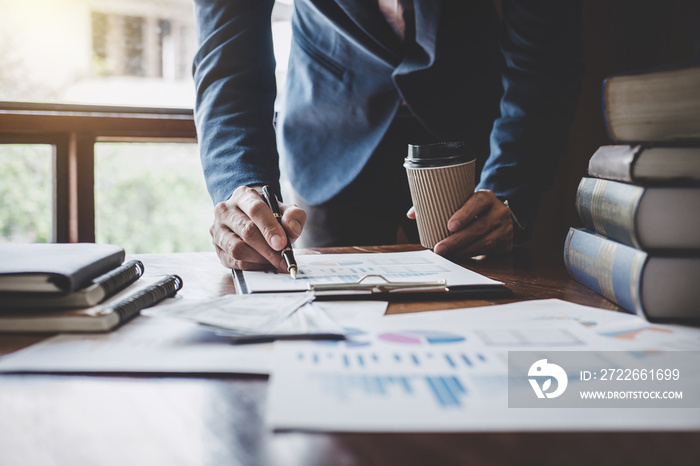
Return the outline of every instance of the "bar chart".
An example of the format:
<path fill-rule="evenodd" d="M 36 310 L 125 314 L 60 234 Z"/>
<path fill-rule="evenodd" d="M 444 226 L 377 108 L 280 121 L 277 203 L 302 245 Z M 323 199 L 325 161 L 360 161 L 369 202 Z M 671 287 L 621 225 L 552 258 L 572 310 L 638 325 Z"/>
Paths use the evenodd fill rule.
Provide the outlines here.
<path fill-rule="evenodd" d="M 491 370 L 504 369 L 508 364 L 501 353 L 488 353 L 484 351 L 451 351 L 413 350 L 388 350 L 384 348 L 348 348 L 344 350 L 339 347 L 328 351 L 322 349 L 309 351 L 297 351 L 295 363 L 307 369 L 338 370 L 343 371 L 353 370 L 372 371 L 407 371 L 444 370 L 451 371 L 458 370 L 467 371 L 487 369 Z"/>
<path fill-rule="evenodd" d="M 351 403 L 355 400 L 366 398 L 415 398 L 419 385 L 430 394 L 433 402 L 442 408 L 459 407 L 463 405 L 463 399 L 467 398 L 469 394 L 465 382 L 455 375 L 436 375 L 432 376 L 407 374 L 401 375 L 372 375 L 350 374 L 330 374 L 324 373 L 312 375 L 311 380 L 320 384 L 320 389 L 329 396 Z"/>

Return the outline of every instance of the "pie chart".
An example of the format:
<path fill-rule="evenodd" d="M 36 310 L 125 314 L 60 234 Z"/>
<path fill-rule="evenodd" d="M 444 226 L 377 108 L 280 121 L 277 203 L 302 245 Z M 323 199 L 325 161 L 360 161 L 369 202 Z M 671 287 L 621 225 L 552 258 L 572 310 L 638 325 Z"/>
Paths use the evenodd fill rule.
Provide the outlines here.
<path fill-rule="evenodd" d="M 431 344 L 445 344 L 462 342 L 466 340 L 464 336 L 453 333 L 441 331 L 421 330 L 405 330 L 407 331 L 381 333 L 377 336 L 381 340 L 389 342 L 412 345 Z"/>

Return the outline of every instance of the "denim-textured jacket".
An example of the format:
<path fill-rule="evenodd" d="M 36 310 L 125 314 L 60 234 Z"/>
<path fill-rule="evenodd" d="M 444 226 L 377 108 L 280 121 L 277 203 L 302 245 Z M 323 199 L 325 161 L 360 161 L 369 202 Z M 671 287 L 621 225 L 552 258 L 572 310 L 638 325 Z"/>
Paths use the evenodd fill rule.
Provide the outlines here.
<path fill-rule="evenodd" d="M 402 44 L 379 11 L 376 0 L 294 0 L 293 35 L 286 87 L 282 92 L 276 130 L 272 123 L 276 90 L 270 21 L 273 0 L 195 0 L 199 43 L 193 69 L 197 98 L 195 113 L 203 168 L 213 202 L 225 201 L 242 184 L 279 184 L 279 158 L 295 190 L 310 204 L 320 204 L 334 196 L 358 175 L 387 129 L 402 102 L 438 140 L 468 140 L 487 125 L 491 128 L 490 149 L 478 188 L 489 188 L 509 203 L 528 224 L 534 220 L 541 193 L 551 186 L 557 161 L 564 148 L 580 88 L 582 72 L 581 3 L 573 0 L 502 0 L 502 19 L 490 0 L 414 0 L 414 20 L 407 24 L 408 40 Z"/>

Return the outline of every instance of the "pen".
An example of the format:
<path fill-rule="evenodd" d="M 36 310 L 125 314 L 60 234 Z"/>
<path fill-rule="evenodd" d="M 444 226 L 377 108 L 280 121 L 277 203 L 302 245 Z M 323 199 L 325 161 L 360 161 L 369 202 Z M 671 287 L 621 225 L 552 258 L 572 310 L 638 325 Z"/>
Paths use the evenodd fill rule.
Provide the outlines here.
<path fill-rule="evenodd" d="M 289 238 L 285 230 L 285 236 L 287 240 L 287 243 L 285 247 L 281 252 L 281 254 L 284 258 L 287 265 L 287 270 L 293 279 L 296 279 L 298 269 Z M 277 220 L 281 227 L 282 225 L 280 210 L 276 196 L 271 191 L 268 185 L 262 187 L 262 194 L 265 201 L 272 211 L 273 215 Z"/>

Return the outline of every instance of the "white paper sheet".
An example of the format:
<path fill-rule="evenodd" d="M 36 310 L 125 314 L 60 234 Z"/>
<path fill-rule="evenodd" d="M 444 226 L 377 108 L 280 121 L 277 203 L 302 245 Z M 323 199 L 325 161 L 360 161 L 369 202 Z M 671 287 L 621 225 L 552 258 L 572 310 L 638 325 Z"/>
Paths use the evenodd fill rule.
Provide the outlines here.
<path fill-rule="evenodd" d="M 247 271 L 243 273 L 248 289 L 252 293 L 264 291 L 288 291 L 305 290 L 309 284 L 326 284 L 355 283 L 365 275 L 380 275 L 391 281 L 413 282 L 445 279 L 448 286 L 473 285 L 491 285 L 500 283 L 462 267 L 428 250 L 411 252 L 381 253 L 304 255 L 297 256 L 299 271 L 296 281 L 287 274 L 281 274 L 276 271 Z"/>
<path fill-rule="evenodd" d="M 208 326 L 213 329 L 226 330 L 233 334 L 262 335 L 269 335 L 270 331 L 286 321 L 306 304 L 312 301 L 314 297 L 312 293 L 266 293 L 255 295 L 230 295 L 202 301 L 182 301 L 178 303 L 144 310 L 140 313 L 149 317 L 185 320 Z M 303 333 L 303 328 L 295 329 L 292 324 L 291 333 Z"/>
<path fill-rule="evenodd" d="M 601 322 L 629 321 L 630 316 L 553 300 L 544 300 L 483 308 L 389 316 L 374 324 L 374 328 L 343 342 L 331 344 L 277 342 L 275 346 L 275 363 L 270 382 L 267 421 L 272 428 L 335 431 L 386 432 L 552 430 L 631 430 L 700 429 L 700 409 L 508 409 L 507 350 L 550 351 L 590 351 L 623 350 L 628 347 L 618 339 L 606 337 L 593 330 Z"/>
<path fill-rule="evenodd" d="M 0 357 L 0 372 L 36 372 L 137 373 L 234 373 L 267 374 L 271 368 L 272 344 L 268 343 L 233 345 L 230 338 L 219 336 L 191 322 L 143 317 L 139 317 L 110 334 L 64 334 L 53 337 L 14 353 Z M 320 305 L 335 320 L 354 329 L 358 325 L 364 326 L 384 315 L 387 306 L 386 302 L 363 301 L 352 303 L 325 302 Z"/>
<path fill-rule="evenodd" d="M 478 322 L 488 322 L 497 319 L 503 322 L 574 321 L 601 336 L 612 339 L 622 349 L 647 351 L 668 350 L 700 351 L 700 328 L 672 325 L 653 324 L 633 314 L 584 306 L 556 299 L 526 301 L 497 306 L 439 311 L 430 312 L 429 318 L 426 312 L 386 316 L 389 322 L 401 322 L 406 325 L 413 323 L 422 323 L 427 317 L 433 322 L 447 322 L 457 325 L 468 325 Z"/>

